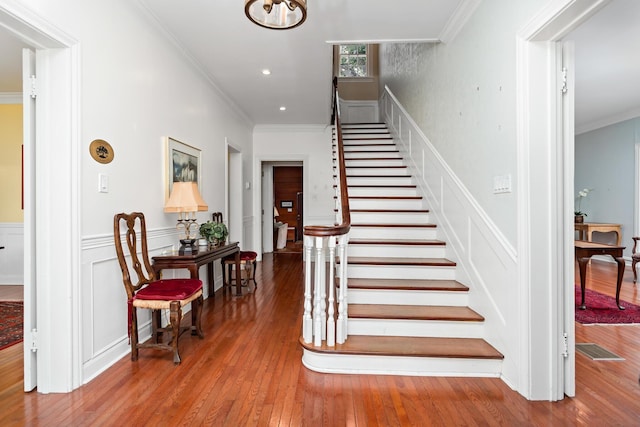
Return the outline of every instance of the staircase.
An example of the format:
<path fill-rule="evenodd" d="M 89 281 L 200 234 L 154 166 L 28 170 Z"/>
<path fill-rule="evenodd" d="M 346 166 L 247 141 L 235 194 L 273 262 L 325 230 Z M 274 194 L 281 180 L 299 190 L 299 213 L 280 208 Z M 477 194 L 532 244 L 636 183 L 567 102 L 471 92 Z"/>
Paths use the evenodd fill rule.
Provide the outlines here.
<path fill-rule="evenodd" d="M 503 355 L 483 339 L 484 317 L 468 307 L 468 287 L 456 280 L 456 263 L 445 258 L 446 242 L 439 240 L 437 225 L 430 222 L 429 213 L 403 159 L 384 124 L 342 125 L 351 220 L 348 249 L 348 337 L 345 343 L 329 347 L 325 344 L 318 346 L 301 341 L 304 349 L 303 361 L 309 369 L 325 372 L 444 376 L 500 376 Z"/>

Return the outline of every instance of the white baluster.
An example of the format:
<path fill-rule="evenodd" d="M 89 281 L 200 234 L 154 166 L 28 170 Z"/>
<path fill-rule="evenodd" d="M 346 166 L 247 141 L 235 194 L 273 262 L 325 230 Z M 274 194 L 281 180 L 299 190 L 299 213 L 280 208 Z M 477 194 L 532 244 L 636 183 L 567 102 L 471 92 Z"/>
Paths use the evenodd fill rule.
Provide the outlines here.
<path fill-rule="evenodd" d="M 347 269 L 348 265 L 347 258 L 347 253 L 348 235 L 343 235 L 338 237 L 338 255 L 340 263 L 339 274 L 340 287 L 338 297 L 338 309 L 337 332 L 336 342 L 340 344 L 345 342 L 348 335 L 347 324 L 348 326 L 348 309 L 347 294 L 348 290 L 347 275 Z"/>
<path fill-rule="evenodd" d="M 319 237 L 315 237 L 315 244 L 316 257 L 315 270 L 314 292 L 313 313 L 313 327 L 314 345 L 319 346 L 321 345 L 323 337 L 323 320 L 326 320 L 326 315 L 323 311 L 323 290 L 325 287 L 324 277 L 325 265 L 324 261 L 323 238 Z"/>
<path fill-rule="evenodd" d="M 313 238 L 309 236 L 304 236 L 305 264 L 305 277 L 304 300 L 303 329 L 303 339 L 305 343 L 311 343 L 313 339 L 312 301 L 312 272 L 311 268 L 313 261 L 312 256 L 313 242 Z"/>
<path fill-rule="evenodd" d="M 336 238 L 332 236 L 328 240 L 329 257 L 328 284 L 327 320 L 326 327 L 327 331 L 326 336 L 327 345 L 332 347 L 335 346 L 335 314 L 335 301 L 334 297 L 335 283 L 335 254 Z"/>

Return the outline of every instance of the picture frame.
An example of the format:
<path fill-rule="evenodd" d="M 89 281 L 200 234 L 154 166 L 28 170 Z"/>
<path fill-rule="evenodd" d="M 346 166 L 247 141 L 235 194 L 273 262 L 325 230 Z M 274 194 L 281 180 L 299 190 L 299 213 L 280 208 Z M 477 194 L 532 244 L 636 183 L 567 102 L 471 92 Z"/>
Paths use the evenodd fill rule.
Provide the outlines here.
<path fill-rule="evenodd" d="M 196 182 L 199 188 L 201 183 L 201 150 L 171 137 L 166 137 L 165 140 L 165 202 L 169 198 L 174 182 Z"/>

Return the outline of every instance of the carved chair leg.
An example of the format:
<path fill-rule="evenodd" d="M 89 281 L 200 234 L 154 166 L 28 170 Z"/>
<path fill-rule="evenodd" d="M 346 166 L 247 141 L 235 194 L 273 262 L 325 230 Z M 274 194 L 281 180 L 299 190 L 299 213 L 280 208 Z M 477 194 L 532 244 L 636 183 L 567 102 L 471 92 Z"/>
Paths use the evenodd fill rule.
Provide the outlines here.
<path fill-rule="evenodd" d="M 258 286 L 258 284 L 257 286 L 256 275 L 257 262 L 254 260 L 252 264 L 253 264 L 253 272 L 252 279 L 254 283 L 256 290 Z"/>
<path fill-rule="evenodd" d="M 634 277 L 633 282 L 634 283 L 638 282 L 637 281 L 637 276 L 636 265 L 638 261 L 636 259 L 632 259 L 632 269 Z"/>
<path fill-rule="evenodd" d="M 178 364 L 181 362 L 178 349 L 178 340 L 180 332 L 180 325 L 182 314 L 180 303 L 177 301 L 172 301 L 170 304 L 170 321 L 172 329 L 171 345 L 173 349 L 174 357 L 174 363 Z"/>
<path fill-rule="evenodd" d="M 131 353 L 131 361 L 138 361 L 138 338 L 137 315 L 137 308 L 133 306 L 131 308 L 131 322 L 130 331 Z"/>

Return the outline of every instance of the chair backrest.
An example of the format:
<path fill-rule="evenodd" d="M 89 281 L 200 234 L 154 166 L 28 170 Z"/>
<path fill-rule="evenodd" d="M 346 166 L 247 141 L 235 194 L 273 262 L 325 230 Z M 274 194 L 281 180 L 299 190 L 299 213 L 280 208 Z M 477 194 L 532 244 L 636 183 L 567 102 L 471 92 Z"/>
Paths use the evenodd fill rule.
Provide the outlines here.
<path fill-rule="evenodd" d="M 128 298 L 131 299 L 140 288 L 147 284 L 156 280 L 154 271 L 149 261 L 147 244 L 145 219 L 143 213 L 139 212 L 134 212 L 129 214 L 119 213 L 114 216 L 114 240 L 118 259 L 123 277 L 123 281 Z M 125 239 L 126 245 L 124 245 L 121 236 L 121 227 L 124 223 L 125 235 Z M 140 240 L 140 255 L 138 252 L 138 241 L 136 228 L 139 228 Z M 137 277 L 134 282 L 131 277 L 131 273 L 135 273 Z M 126 246 L 126 253 L 124 249 Z"/>
<path fill-rule="evenodd" d="M 223 216 L 221 212 L 213 212 L 212 214 L 212 218 L 213 222 L 220 223 L 224 222 L 223 221 Z"/>

